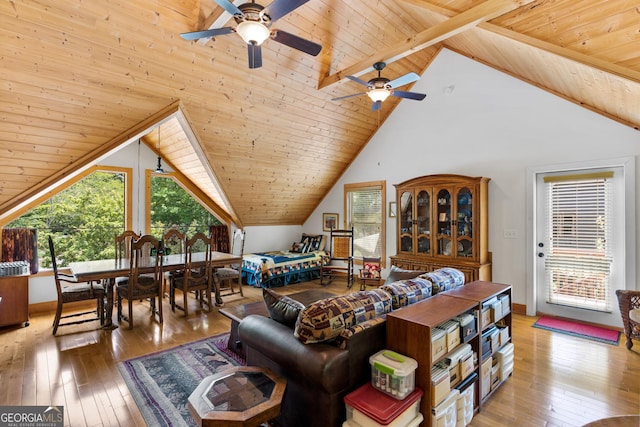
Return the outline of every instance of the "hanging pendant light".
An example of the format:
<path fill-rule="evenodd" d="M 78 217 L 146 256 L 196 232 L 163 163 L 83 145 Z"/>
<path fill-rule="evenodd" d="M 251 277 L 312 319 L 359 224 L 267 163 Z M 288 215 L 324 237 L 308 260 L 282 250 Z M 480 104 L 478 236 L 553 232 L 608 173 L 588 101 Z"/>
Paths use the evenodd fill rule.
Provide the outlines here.
<path fill-rule="evenodd" d="M 164 174 L 165 172 L 162 167 L 161 160 L 161 156 L 157 156 L 157 166 L 154 172 L 160 174 Z M 160 153 L 160 126 L 158 126 L 158 141 L 157 145 L 158 153 Z"/>

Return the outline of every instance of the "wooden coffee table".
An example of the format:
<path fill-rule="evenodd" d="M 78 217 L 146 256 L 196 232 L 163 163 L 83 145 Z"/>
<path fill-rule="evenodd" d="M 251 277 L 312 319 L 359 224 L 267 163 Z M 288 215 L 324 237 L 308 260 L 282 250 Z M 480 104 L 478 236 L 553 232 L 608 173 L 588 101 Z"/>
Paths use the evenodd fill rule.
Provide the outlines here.
<path fill-rule="evenodd" d="M 286 386 L 286 380 L 266 368 L 238 366 L 204 378 L 188 399 L 190 412 L 199 426 L 208 427 L 255 427 L 274 418 L 280 414 L 281 403 Z"/>
<path fill-rule="evenodd" d="M 253 314 L 269 317 L 264 301 L 258 301 L 252 303 L 230 307 L 226 307 L 219 309 L 219 313 L 231 319 L 231 326 L 230 335 L 227 346 L 228 349 L 246 358 L 246 355 L 239 340 L 238 329 L 239 323 L 246 317 Z M 288 295 L 287 296 L 301 303 L 306 306 L 321 299 L 336 296 L 324 290 L 316 289 L 312 289 Z"/>

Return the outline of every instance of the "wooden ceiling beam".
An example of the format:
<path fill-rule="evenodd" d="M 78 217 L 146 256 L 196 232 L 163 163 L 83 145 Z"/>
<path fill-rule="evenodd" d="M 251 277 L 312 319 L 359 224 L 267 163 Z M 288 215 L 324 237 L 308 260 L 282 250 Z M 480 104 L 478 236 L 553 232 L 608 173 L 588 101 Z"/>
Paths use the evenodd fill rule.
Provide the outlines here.
<path fill-rule="evenodd" d="M 434 45 L 479 24 L 509 12 L 533 1 L 534 0 L 488 0 L 483 3 L 466 11 L 454 16 L 447 20 L 392 46 L 382 49 L 375 54 L 331 75 L 324 78 L 318 85 L 318 90 L 327 87 L 346 79 L 347 75 L 359 76 L 373 70 L 372 65 L 377 62 L 391 63 L 418 51 Z M 418 4 L 427 2 L 417 2 Z"/>
<path fill-rule="evenodd" d="M 478 28 L 488 31 L 548 52 L 573 61 L 628 80 L 640 83 L 640 72 L 603 60 L 566 48 L 531 37 L 488 22 L 483 22 L 478 24 Z M 405 2 L 427 9 L 431 11 L 450 18 L 457 15 L 454 11 L 420 0 L 402 0 Z"/>

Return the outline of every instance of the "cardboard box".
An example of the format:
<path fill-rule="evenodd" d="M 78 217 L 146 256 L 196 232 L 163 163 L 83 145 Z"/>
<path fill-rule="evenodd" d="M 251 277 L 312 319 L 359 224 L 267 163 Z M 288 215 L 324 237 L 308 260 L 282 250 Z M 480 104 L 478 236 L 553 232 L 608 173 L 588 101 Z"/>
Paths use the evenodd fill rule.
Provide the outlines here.
<path fill-rule="evenodd" d="M 438 329 L 445 331 L 446 340 L 447 352 L 450 352 L 456 347 L 460 344 L 460 326 L 458 321 L 454 320 L 450 320 L 437 326 Z"/>
<path fill-rule="evenodd" d="M 447 396 L 450 391 L 450 375 L 448 370 L 437 366 L 432 366 L 431 379 L 432 379 L 431 386 L 431 405 L 434 407 L 441 403 Z"/>
<path fill-rule="evenodd" d="M 445 355 L 447 351 L 446 340 L 446 333 L 442 330 L 437 328 L 433 328 L 431 332 L 432 334 L 431 338 L 432 342 L 432 362 L 440 358 Z"/>
<path fill-rule="evenodd" d="M 491 376 L 492 358 L 487 358 L 481 365 L 481 389 L 480 393 L 481 399 L 487 396 L 490 391 L 491 381 Z"/>
<path fill-rule="evenodd" d="M 460 327 L 460 331 L 462 342 L 466 342 L 470 340 L 477 332 L 477 325 L 476 318 L 471 314 L 464 314 L 459 316 L 454 319 L 459 322 Z"/>

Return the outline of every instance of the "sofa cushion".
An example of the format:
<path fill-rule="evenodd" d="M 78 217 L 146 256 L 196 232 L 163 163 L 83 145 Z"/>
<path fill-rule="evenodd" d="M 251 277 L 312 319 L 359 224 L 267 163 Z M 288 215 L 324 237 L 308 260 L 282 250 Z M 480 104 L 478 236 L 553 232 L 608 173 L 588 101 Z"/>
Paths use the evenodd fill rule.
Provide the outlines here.
<path fill-rule="evenodd" d="M 263 288 L 263 296 L 266 307 L 270 317 L 276 321 L 292 328 L 294 327 L 300 311 L 306 307 L 303 304 L 287 296 L 278 294 L 270 289 Z"/>
<path fill-rule="evenodd" d="M 410 279 L 420 276 L 422 274 L 426 273 L 426 271 L 414 270 L 408 270 L 402 269 L 394 265 L 392 265 L 389 274 L 385 280 L 385 284 L 387 284 L 403 280 Z"/>
<path fill-rule="evenodd" d="M 366 321 L 387 313 L 392 310 L 391 296 L 386 292 L 380 289 L 357 292 L 346 295 L 324 299 L 311 304 L 301 311 L 295 326 L 295 336 L 304 344 L 323 342 L 333 340 L 344 330 Z"/>
<path fill-rule="evenodd" d="M 390 294 L 392 299 L 392 304 L 393 310 L 395 310 L 424 299 L 429 298 L 432 294 L 432 285 L 431 281 L 423 277 L 416 277 L 416 278 L 400 281 L 383 285 L 380 289 L 384 290 Z"/>
<path fill-rule="evenodd" d="M 464 285 L 465 277 L 463 272 L 454 268 L 445 267 L 434 271 L 422 274 L 420 277 L 429 279 L 433 285 L 432 290 L 432 294 L 434 295 L 440 292 L 446 291 Z"/>

